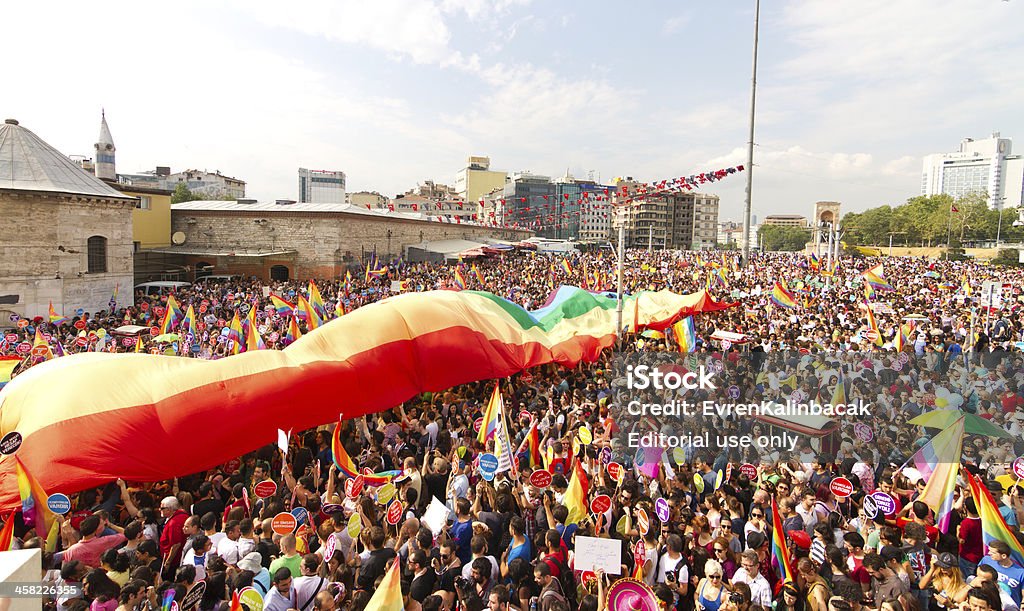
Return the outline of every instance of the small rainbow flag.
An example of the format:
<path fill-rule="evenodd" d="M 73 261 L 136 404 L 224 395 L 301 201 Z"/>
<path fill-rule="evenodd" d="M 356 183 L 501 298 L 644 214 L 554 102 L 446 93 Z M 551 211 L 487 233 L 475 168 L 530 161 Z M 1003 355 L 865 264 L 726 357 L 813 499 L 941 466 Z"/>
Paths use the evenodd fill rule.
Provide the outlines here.
<path fill-rule="evenodd" d="M 14 514 L 13 512 L 7 516 L 3 529 L 0 532 L 0 552 L 11 551 L 13 547 L 14 537 Z"/>
<path fill-rule="evenodd" d="M 20 459 L 15 455 L 17 484 L 21 500 L 23 520 L 26 526 L 34 527 L 37 535 L 46 541 L 45 551 L 52 552 L 56 547 L 58 531 L 58 524 L 55 514 L 48 509 L 47 504 L 48 495 L 42 488 L 37 481 L 28 471 Z"/>
<path fill-rule="evenodd" d="M 484 284 L 484 278 L 482 274 L 476 266 L 474 262 L 471 266 L 471 272 L 473 273 L 477 280 L 481 285 Z"/>
<path fill-rule="evenodd" d="M 44 360 L 49 360 L 54 358 L 53 353 L 47 341 L 43 338 L 39 328 L 37 327 L 35 331 L 35 336 L 32 350 L 35 357 L 43 356 Z M 35 354 L 35 349 L 39 347 L 44 348 L 43 354 Z"/>
<path fill-rule="evenodd" d="M 49 304 L 48 316 L 50 324 L 58 326 L 67 322 L 69 319 L 63 316 L 59 316 L 56 312 L 51 300 Z"/>
<path fill-rule="evenodd" d="M 481 444 L 485 444 L 488 439 L 494 435 L 498 427 L 498 423 L 502 418 L 502 405 L 503 401 L 500 392 L 500 383 L 496 383 L 492 396 L 486 408 L 483 418 L 483 423 L 478 434 L 478 440 Z"/>
<path fill-rule="evenodd" d="M 454 280 L 456 285 L 462 290 L 466 289 L 467 284 L 460 269 L 456 268 L 454 272 Z"/>
<path fill-rule="evenodd" d="M 225 336 L 231 341 L 235 343 L 232 349 L 232 354 L 238 354 L 244 339 L 244 332 L 236 310 L 228 327 L 228 334 Z"/>
<path fill-rule="evenodd" d="M 326 319 L 326 310 L 324 302 L 320 293 L 314 281 L 310 279 L 308 286 L 308 301 L 315 311 L 319 316 L 321 320 Z"/>
<path fill-rule="evenodd" d="M 561 261 L 561 265 L 562 269 L 567 275 L 571 275 L 573 271 L 571 265 L 564 257 Z"/>
<path fill-rule="evenodd" d="M 350 270 L 346 270 L 345 278 L 344 283 L 344 290 L 347 296 L 351 293 L 352 285 L 352 276 Z"/>
<path fill-rule="evenodd" d="M 196 315 L 191 302 L 187 309 L 181 324 L 181 330 L 192 335 L 194 339 L 197 337 L 196 320 Z"/>
<path fill-rule="evenodd" d="M 278 315 L 285 317 L 291 316 L 296 307 L 291 303 L 273 294 L 270 295 L 270 299 Z"/>
<path fill-rule="evenodd" d="M 539 433 L 536 418 L 532 424 L 519 448 L 516 450 L 516 455 L 527 454 L 527 466 L 533 468 L 540 468 L 542 464 L 542 459 L 540 449 L 540 442 Z"/>
<path fill-rule="evenodd" d="M 893 286 L 884 279 L 883 275 L 884 275 L 883 265 L 881 263 L 867 270 L 862 274 L 868 285 L 870 285 L 873 290 L 882 290 L 891 291 L 895 290 Z"/>
<path fill-rule="evenodd" d="M 365 611 L 404 611 L 399 563 L 400 559 L 396 558 L 366 605 Z"/>
<path fill-rule="evenodd" d="M 161 325 L 160 334 L 170 333 L 182 318 L 183 313 L 178 303 L 173 294 L 168 297 L 164 318 Z"/>
<path fill-rule="evenodd" d="M 1000 513 L 997 505 L 987 488 L 975 477 L 965 470 L 964 474 L 967 478 L 981 518 L 983 538 L 986 555 L 991 541 L 998 539 L 1007 544 L 1010 548 L 1012 559 L 1020 566 L 1024 566 L 1024 548 L 1018 540 Z"/>
<path fill-rule="evenodd" d="M 343 445 L 340 438 L 341 426 L 340 421 L 332 435 L 332 445 L 331 445 L 333 460 L 339 471 L 347 477 L 354 478 L 360 475 L 357 467 L 348 454 Z M 362 474 L 366 486 L 380 486 L 389 482 L 401 474 L 400 469 L 372 474 Z"/>
<path fill-rule="evenodd" d="M 288 328 L 284 334 L 284 337 L 290 344 L 297 340 L 302 336 L 296 319 L 293 315 L 290 319 Z"/>
<path fill-rule="evenodd" d="M 798 307 L 798 303 L 794 295 L 787 290 L 778 280 L 774 285 L 770 298 L 773 303 L 781 307 L 789 309 L 794 309 Z"/>
<path fill-rule="evenodd" d="M 964 417 L 960 417 L 957 421 L 939 433 L 922 448 L 912 459 L 916 464 L 920 461 L 927 470 L 920 470 L 927 483 L 919 498 L 936 512 L 936 524 L 941 532 L 948 533 L 953 509 L 954 495 L 960 464 L 965 423 Z"/>
<path fill-rule="evenodd" d="M 297 316 L 305 320 L 308 330 L 311 331 L 319 327 L 321 323 L 319 315 L 315 309 L 306 298 L 300 295 L 298 301 L 296 311 Z"/>
<path fill-rule="evenodd" d="M 0 355 L 0 390 L 12 379 L 13 370 L 18 367 L 22 360 L 19 356 L 6 356 Z"/>
<path fill-rule="evenodd" d="M 696 351 L 696 340 L 695 329 L 692 316 L 688 316 L 672 325 L 673 333 L 679 348 L 680 352 L 690 353 Z"/>
<path fill-rule="evenodd" d="M 777 567 L 778 573 L 782 584 L 792 583 L 795 577 L 786 543 L 781 517 L 775 498 L 773 496 L 772 501 L 772 521 L 773 519 L 771 554 L 772 564 Z"/>
<path fill-rule="evenodd" d="M 870 331 L 874 333 L 875 338 L 872 342 L 881 347 L 883 343 L 880 331 L 871 308 L 869 303 L 865 301 L 865 306 L 867 310 L 867 323 Z"/>

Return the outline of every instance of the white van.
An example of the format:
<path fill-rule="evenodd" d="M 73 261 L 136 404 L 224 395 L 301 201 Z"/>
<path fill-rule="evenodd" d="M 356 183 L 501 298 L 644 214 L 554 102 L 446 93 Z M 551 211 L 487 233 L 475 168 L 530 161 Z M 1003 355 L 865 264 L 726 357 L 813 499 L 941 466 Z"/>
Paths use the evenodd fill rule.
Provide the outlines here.
<path fill-rule="evenodd" d="M 186 289 L 191 286 L 191 283 L 182 281 L 156 281 L 139 284 L 134 287 L 136 292 L 143 291 L 145 295 L 156 295 L 174 292 Z"/>

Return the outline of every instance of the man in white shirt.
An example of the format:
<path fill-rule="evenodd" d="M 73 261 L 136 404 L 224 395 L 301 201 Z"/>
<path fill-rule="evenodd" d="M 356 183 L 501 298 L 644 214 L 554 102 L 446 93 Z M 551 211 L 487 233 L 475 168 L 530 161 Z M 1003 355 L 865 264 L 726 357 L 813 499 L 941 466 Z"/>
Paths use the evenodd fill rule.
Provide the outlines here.
<path fill-rule="evenodd" d="M 185 553 L 182 560 L 182 566 L 194 566 L 196 571 L 196 581 L 203 581 L 206 577 L 206 564 L 210 556 L 209 552 L 212 548 L 212 544 L 206 535 L 200 534 L 192 537 L 192 545 Z"/>
<path fill-rule="evenodd" d="M 307 554 L 302 559 L 300 568 L 302 575 L 292 580 L 292 586 L 296 608 L 300 611 L 311 611 L 313 602 L 318 593 L 325 590 L 330 582 L 316 574 L 319 567 L 319 557 L 314 554 Z"/>
<path fill-rule="evenodd" d="M 753 550 L 746 550 L 740 555 L 741 565 L 736 571 L 731 580 L 733 584 L 744 583 L 748 585 L 751 591 L 751 603 L 755 611 L 769 611 L 772 607 L 772 594 L 771 587 L 765 578 L 759 571 L 759 560 L 757 552 Z"/>
<path fill-rule="evenodd" d="M 688 594 L 689 579 L 688 568 L 682 554 L 682 538 L 676 534 L 670 534 L 666 540 L 666 553 L 659 559 L 656 574 L 657 583 L 663 583 L 672 589 L 678 600 L 684 599 Z"/>
<path fill-rule="evenodd" d="M 217 555 L 224 559 L 227 564 L 231 566 L 237 566 L 238 561 L 245 555 L 241 553 L 239 542 L 240 536 L 240 525 L 238 521 L 233 520 L 226 523 L 224 530 L 226 535 L 217 545 Z"/>
<path fill-rule="evenodd" d="M 273 586 L 264 598 L 264 611 L 287 611 L 296 607 L 295 594 L 292 584 L 293 580 L 291 576 L 291 571 L 286 567 L 281 567 L 274 573 L 273 580 Z"/>

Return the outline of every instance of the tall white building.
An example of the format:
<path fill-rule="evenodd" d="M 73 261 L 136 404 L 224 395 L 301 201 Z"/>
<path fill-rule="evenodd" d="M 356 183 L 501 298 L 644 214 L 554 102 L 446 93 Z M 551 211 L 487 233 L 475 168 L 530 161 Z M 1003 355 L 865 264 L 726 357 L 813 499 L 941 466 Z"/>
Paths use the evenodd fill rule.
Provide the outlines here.
<path fill-rule="evenodd" d="M 971 193 L 984 192 L 988 194 L 988 203 L 991 208 L 1020 207 L 1024 188 L 1024 157 L 1012 154 L 1012 139 L 1000 137 L 999 132 L 994 132 L 990 138 L 979 140 L 964 138 L 956 152 L 927 155 L 923 161 L 922 194 L 926 196 L 945 194 L 958 198 Z"/>
<path fill-rule="evenodd" d="M 310 170 L 300 167 L 298 171 L 299 187 L 298 202 L 303 203 L 346 203 L 345 173 L 341 171 L 317 170 Z"/>

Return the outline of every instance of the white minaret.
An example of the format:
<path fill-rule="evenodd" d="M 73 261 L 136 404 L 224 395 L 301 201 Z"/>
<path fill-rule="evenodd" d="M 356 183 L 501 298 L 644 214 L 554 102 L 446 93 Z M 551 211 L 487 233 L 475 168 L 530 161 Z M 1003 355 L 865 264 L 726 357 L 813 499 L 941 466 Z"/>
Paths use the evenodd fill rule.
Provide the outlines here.
<path fill-rule="evenodd" d="M 94 146 L 95 150 L 95 173 L 96 177 L 105 180 L 116 181 L 115 151 L 116 151 L 105 117 L 105 111 L 101 111 L 102 115 L 100 135 L 98 141 Z"/>

